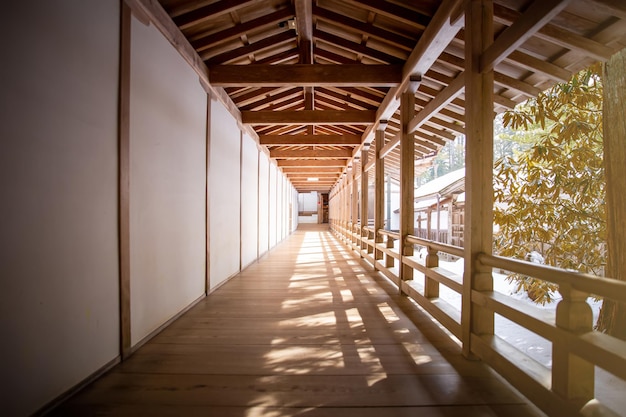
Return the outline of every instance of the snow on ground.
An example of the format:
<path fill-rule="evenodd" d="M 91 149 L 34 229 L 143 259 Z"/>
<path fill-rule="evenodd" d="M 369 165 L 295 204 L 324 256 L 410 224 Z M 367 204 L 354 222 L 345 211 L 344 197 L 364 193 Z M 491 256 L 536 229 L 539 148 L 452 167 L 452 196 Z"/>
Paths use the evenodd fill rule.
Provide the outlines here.
<path fill-rule="evenodd" d="M 495 315 L 495 332 L 498 336 L 546 367 L 551 368 L 552 362 L 551 342 L 501 316 Z M 626 391 L 626 382 L 596 366 L 596 396 L 602 403 L 626 416 L 626 399 L 624 395 Z M 554 294 L 554 301 L 544 305 L 536 304 L 524 293 L 515 293 L 516 284 L 506 280 L 506 275 L 494 272 L 494 291 L 504 294 L 527 303 L 531 306 L 548 311 L 554 312 L 558 303 L 561 299 L 560 294 Z M 440 297 L 460 310 L 461 306 L 461 295 L 449 289 L 444 285 L 440 285 Z M 462 275 L 464 267 L 464 260 L 460 259 L 454 262 L 439 261 L 439 267 Z M 588 302 L 592 309 L 594 323 L 596 322 L 602 302 L 589 298 Z"/>

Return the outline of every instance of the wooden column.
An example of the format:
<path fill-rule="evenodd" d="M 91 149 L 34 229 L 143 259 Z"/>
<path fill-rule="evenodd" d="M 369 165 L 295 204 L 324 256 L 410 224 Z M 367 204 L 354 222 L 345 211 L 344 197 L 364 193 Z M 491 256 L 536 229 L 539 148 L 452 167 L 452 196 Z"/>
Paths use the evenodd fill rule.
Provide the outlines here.
<path fill-rule="evenodd" d="M 626 282 L 626 242 L 624 238 L 626 234 L 626 147 L 623 142 L 626 137 L 626 103 L 624 99 L 626 95 L 626 50 L 622 50 L 611 57 L 603 69 L 604 94 L 603 105 L 603 133 L 604 161 L 606 181 L 607 247 L 608 256 L 606 271 L 606 276 Z M 600 328 L 613 336 L 626 341 L 626 304 L 604 299 L 599 324 Z"/>
<path fill-rule="evenodd" d="M 384 191 L 385 180 L 384 173 L 384 158 L 380 158 L 380 153 L 384 145 L 385 137 L 385 132 L 387 125 L 387 121 L 380 121 L 375 138 L 375 178 L 375 191 L 374 228 L 374 238 L 375 244 L 383 242 L 382 236 L 378 235 L 378 230 L 383 229 L 384 223 L 384 200 L 385 196 Z M 383 259 L 383 252 L 375 249 L 374 252 L 374 259 L 377 260 Z"/>
<path fill-rule="evenodd" d="M 119 197 L 118 203 L 119 223 L 119 282 L 120 312 L 120 350 L 122 361 L 131 356 L 131 319 L 130 290 L 130 174 L 130 85 L 131 35 L 131 11 L 127 3 L 121 0 L 120 49 L 119 78 L 119 99 L 118 110 L 119 114 L 118 137 L 119 183 L 118 187 Z"/>
<path fill-rule="evenodd" d="M 368 206 L 369 176 L 365 168 L 368 162 L 368 152 L 369 146 L 364 144 L 361 151 L 361 191 L 360 198 L 361 226 L 360 230 L 361 242 L 361 250 L 367 250 L 367 244 L 366 240 L 368 237 L 368 232 L 364 229 L 368 227 Z"/>
<path fill-rule="evenodd" d="M 463 354 L 467 357 L 471 356 L 471 335 L 494 334 L 494 314 L 485 309 L 471 303 L 471 291 L 493 291 L 493 280 L 490 268 L 478 265 L 477 258 L 478 253 L 492 254 L 493 209 L 493 69 L 480 72 L 480 61 L 484 51 L 493 41 L 493 0 L 470 0 L 467 4 L 465 16 L 465 92 L 466 112 L 465 116 L 466 146 L 466 188 L 465 253 L 464 279 L 462 305 L 462 332 Z"/>
<path fill-rule="evenodd" d="M 351 171 L 352 175 L 351 180 L 352 178 L 351 185 L 352 183 L 351 191 L 352 189 L 351 202 L 351 230 L 350 228 L 351 233 L 354 233 L 355 227 L 358 222 L 358 184 L 356 178 L 356 170 L 353 164 Z M 355 238 L 351 234 L 351 239 L 353 246 L 357 243 Z"/>
<path fill-rule="evenodd" d="M 413 245 L 405 242 L 407 235 L 414 234 L 414 174 L 415 154 L 414 133 L 409 131 L 408 125 L 414 116 L 415 112 L 415 94 L 419 85 L 420 79 L 412 77 L 405 92 L 401 95 L 400 113 L 401 123 L 400 154 L 400 222 L 399 232 L 400 236 L 399 248 L 401 256 L 413 256 Z M 399 265 L 400 276 L 401 280 L 413 280 L 413 272 L 412 268 L 408 267 L 401 261 Z"/>

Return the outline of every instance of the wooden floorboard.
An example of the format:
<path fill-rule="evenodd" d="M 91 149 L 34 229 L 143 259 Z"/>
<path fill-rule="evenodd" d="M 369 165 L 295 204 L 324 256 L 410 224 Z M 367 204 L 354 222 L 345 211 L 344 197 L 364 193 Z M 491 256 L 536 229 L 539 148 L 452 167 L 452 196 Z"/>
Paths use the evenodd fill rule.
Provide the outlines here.
<path fill-rule="evenodd" d="M 270 252 L 197 305 L 137 351 L 134 355 L 55 410 L 51 415 L 68 416 L 307 416 L 377 417 L 384 416 L 491 416 L 524 417 L 541 415 L 529 402 L 480 362 L 464 360 L 459 346 L 434 322 L 386 280 L 354 256 L 324 226 L 304 225 Z"/>

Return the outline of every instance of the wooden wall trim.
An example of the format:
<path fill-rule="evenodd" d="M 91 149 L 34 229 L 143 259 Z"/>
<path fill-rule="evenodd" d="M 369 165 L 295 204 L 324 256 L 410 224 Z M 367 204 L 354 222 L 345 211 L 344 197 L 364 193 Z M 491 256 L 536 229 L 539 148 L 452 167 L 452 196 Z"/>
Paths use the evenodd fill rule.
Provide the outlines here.
<path fill-rule="evenodd" d="M 205 194 L 205 254 L 206 258 L 205 263 L 205 294 L 208 295 L 210 291 L 210 252 L 211 254 L 210 245 L 210 188 L 209 183 L 210 167 L 211 131 L 211 119 L 212 99 L 210 94 L 207 94 L 206 125 L 206 136 L 205 143 L 206 149 Z"/>
<path fill-rule="evenodd" d="M 130 172 L 130 89 L 131 33 L 131 10 L 124 1 L 120 1 L 121 5 L 120 12 L 120 40 L 119 73 L 118 134 L 118 204 L 119 228 L 119 287 L 120 341 L 120 355 L 123 361 L 131 354 L 130 267 Z"/>

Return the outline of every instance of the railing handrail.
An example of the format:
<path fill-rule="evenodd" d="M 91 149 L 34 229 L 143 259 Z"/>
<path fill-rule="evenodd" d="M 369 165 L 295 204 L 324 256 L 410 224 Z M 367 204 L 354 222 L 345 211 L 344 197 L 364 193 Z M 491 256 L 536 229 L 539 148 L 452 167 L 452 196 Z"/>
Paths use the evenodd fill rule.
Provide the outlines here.
<path fill-rule="evenodd" d="M 611 299 L 617 301 L 626 302 L 626 282 L 610 278 L 601 277 L 574 271 L 570 271 L 551 266 L 538 264 L 526 261 L 494 255 L 490 255 L 482 253 L 478 255 L 478 261 L 485 266 L 489 266 L 534 277 L 546 281 L 561 285 L 568 285 L 577 290 L 597 296 Z"/>
<path fill-rule="evenodd" d="M 406 242 L 412 244 L 418 244 L 418 245 L 430 247 L 439 251 L 445 252 L 452 255 L 459 257 L 464 257 L 465 252 L 463 247 L 456 246 L 417 237 L 413 235 L 408 235 L 406 238 Z"/>
<path fill-rule="evenodd" d="M 383 236 L 387 236 L 397 240 L 400 239 L 400 234 L 397 232 L 390 231 L 385 229 L 380 229 L 376 232 L 381 235 Z"/>

